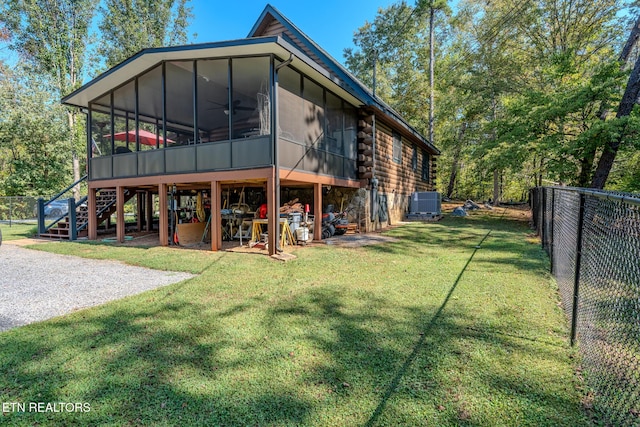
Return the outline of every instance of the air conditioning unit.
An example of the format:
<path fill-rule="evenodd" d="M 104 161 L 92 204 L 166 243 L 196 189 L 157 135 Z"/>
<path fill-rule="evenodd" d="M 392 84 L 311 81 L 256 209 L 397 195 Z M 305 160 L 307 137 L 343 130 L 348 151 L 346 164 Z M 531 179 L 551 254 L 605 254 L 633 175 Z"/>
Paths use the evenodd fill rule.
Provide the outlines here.
<path fill-rule="evenodd" d="M 407 215 L 407 219 L 430 219 L 439 218 L 441 215 L 441 194 L 438 192 L 414 192 L 411 196 L 409 213 Z"/>

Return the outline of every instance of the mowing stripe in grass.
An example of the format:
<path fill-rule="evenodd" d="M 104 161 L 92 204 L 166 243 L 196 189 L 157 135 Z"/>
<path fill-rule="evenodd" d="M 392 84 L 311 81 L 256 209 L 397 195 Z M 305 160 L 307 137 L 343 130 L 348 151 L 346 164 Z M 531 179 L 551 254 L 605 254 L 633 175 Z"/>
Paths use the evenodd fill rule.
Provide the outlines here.
<path fill-rule="evenodd" d="M 436 324 L 438 319 L 443 311 L 461 279 L 464 273 L 482 244 L 488 237 L 493 230 L 489 230 L 475 247 L 472 253 L 460 272 L 446 296 L 443 302 L 431 319 L 422 332 L 418 341 L 414 347 L 412 352 L 405 361 L 387 389 L 382 399 L 374 412 L 365 425 L 368 427 L 373 426 L 384 409 L 388 400 L 396 390 L 401 380 L 421 350 L 428 334 Z"/>

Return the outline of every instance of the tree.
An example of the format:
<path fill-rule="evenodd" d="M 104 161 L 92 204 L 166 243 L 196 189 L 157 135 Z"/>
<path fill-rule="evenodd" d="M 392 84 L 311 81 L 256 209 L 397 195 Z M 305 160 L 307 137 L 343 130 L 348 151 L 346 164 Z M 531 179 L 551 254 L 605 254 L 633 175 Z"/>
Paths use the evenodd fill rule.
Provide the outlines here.
<path fill-rule="evenodd" d="M 412 125 L 425 134 L 429 131 L 429 113 L 433 113 L 431 106 L 435 104 L 430 95 L 429 64 L 435 66 L 435 60 L 440 54 L 438 46 L 430 50 L 429 37 L 430 5 L 435 10 L 447 10 L 445 0 L 439 1 L 421 1 L 414 8 L 403 1 L 380 10 L 372 23 L 367 22 L 354 34 L 354 43 L 357 49 L 345 49 L 346 67 L 367 85 L 375 88 L 376 95 L 391 105 L 405 117 Z M 445 14 L 434 14 L 434 33 L 432 41 L 437 38 L 446 39 L 447 23 Z M 375 65 L 375 83 L 373 79 L 374 64 Z"/>
<path fill-rule="evenodd" d="M 69 160 L 70 154 L 67 148 L 69 130 L 65 119 L 66 111 L 59 103 L 51 101 L 51 94 L 46 86 L 34 79 L 23 78 L 27 73 L 20 69 L 14 71 L 0 64 L 0 181 L 4 195 L 28 195 L 35 196 L 50 195 L 57 192 L 68 180 L 70 169 Z"/>
<path fill-rule="evenodd" d="M 30 67 L 29 73 L 33 73 L 35 79 L 41 78 L 50 83 L 59 99 L 79 87 L 84 69 L 89 28 L 98 0 L 6 0 L 0 8 L 0 22 L 11 34 L 11 46 Z M 73 164 L 73 175 L 76 182 L 80 177 L 80 166 L 78 154 L 84 146 L 83 142 L 75 138 L 78 112 L 74 109 L 67 109 L 67 118 L 69 141 L 69 150 L 72 154 Z M 75 198 L 79 197 L 79 188 L 75 188 Z"/>
<path fill-rule="evenodd" d="M 608 140 L 600 158 L 591 183 L 591 187 L 600 189 L 604 188 L 620 147 L 626 135 L 624 131 L 627 127 L 625 122 L 624 130 Z M 638 57 L 629 77 L 623 96 L 618 108 L 616 119 L 627 118 L 631 113 L 638 100 L 640 93 L 640 57 Z M 620 56 L 620 62 L 624 65 L 633 47 L 638 40 L 640 27 L 640 15 L 634 25 Z"/>
<path fill-rule="evenodd" d="M 186 6 L 188 0 L 105 0 L 101 9 L 102 19 L 99 25 L 102 41 L 97 53 L 104 58 L 105 66 L 109 68 L 121 62 L 144 48 L 177 45 L 186 43 L 187 39 L 186 29 L 191 17 L 191 9 Z"/>
<path fill-rule="evenodd" d="M 420 0 L 417 6 L 418 9 L 428 9 L 429 13 L 429 84 L 430 88 L 429 117 L 429 139 L 431 143 L 435 143 L 434 133 L 435 89 L 435 28 L 436 22 L 435 20 L 437 11 L 444 11 L 448 16 L 451 12 L 446 0 Z"/>

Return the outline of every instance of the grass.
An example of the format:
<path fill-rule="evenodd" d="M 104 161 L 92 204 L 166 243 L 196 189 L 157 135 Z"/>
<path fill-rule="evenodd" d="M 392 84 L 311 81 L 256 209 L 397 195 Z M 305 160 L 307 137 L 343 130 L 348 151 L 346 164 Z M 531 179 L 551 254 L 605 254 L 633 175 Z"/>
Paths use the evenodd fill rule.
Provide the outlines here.
<path fill-rule="evenodd" d="M 33 224 L 29 224 L 15 223 L 15 222 L 10 225 L 6 224 L 0 224 L 0 230 L 2 234 L 2 240 L 7 241 L 20 239 L 32 237 L 37 233 L 37 227 Z"/>
<path fill-rule="evenodd" d="M 438 223 L 412 223 L 387 232 L 400 239 L 396 242 L 354 249 L 325 246 L 299 248 L 296 260 L 283 264 L 258 255 L 71 243 L 39 244 L 38 249 L 97 258 L 113 258 L 143 266 L 200 273 L 193 279 L 66 316 L 0 333 L 0 402 L 88 402 L 90 412 L 56 413 L 6 412 L 2 421 L 8 425 L 124 425 L 327 426 L 350 425 L 379 426 L 566 426 L 589 425 L 590 421 L 581 404 L 582 389 L 554 283 L 548 273 L 548 261 L 524 222 L 486 213 L 464 218 L 447 217 Z"/>

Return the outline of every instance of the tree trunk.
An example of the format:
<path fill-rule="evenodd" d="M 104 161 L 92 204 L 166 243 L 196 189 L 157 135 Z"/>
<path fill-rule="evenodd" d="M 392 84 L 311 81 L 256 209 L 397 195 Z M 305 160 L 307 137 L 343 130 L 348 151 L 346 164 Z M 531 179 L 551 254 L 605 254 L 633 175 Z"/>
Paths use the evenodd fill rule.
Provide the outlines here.
<path fill-rule="evenodd" d="M 466 131 L 467 123 L 463 121 L 460 131 L 457 143 L 455 148 L 451 170 L 446 196 L 451 199 L 455 187 L 455 183 L 459 166 L 459 162 L 462 149 L 462 142 L 464 135 Z"/>
<path fill-rule="evenodd" d="M 501 196 L 500 191 L 500 174 L 498 170 L 494 168 L 493 175 L 493 205 L 496 206 L 499 204 Z"/>
<path fill-rule="evenodd" d="M 633 48 L 637 41 L 640 36 L 640 16 L 638 16 L 634 26 L 631 31 L 630 35 L 624 47 L 623 48 L 619 57 L 619 61 L 624 64 L 626 63 Z"/>
<path fill-rule="evenodd" d="M 640 36 L 640 16 L 639 16 L 624 46 L 618 59 L 622 71 L 624 69 L 631 53 L 637 41 Z M 607 106 L 604 103 L 599 113 L 600 120 L 606 120 L 609 113 Z"/>
<path fill-rule="evenodd" d="M 435 59 L 434 48 L 434 37 L 435 15 L 435 9 L 432 4 L 430 8 L 429 33 L 430 53 L 429 67 L 430 77 L 430 96 L 429 119 L 429 139 L 432 144 L 435 144 L 434 139 L 434 79 L 435 81 L 434 74 Z"/>
<path fill-rule="evenodd" d="M 595 159 L 596 151 L 594 147 L 589 147 L 583 154 L 580 161 L 580 173 L 577 184 L 580 187 L 585 187 L 589 185 L 589 182 L 593 165 Z"/>
<path fill-rule="evenodd" d="M 599 160 L 597 168 L 591 183 L 591 187 L 600 189 L 604 188 L 622 140 L 624 137 L 624 127 L 618 137 L 608 142 L 605 146 L 604 150 Z M 637 60 L 629 78 L 624 94 L 620 103 L 616 117 L 619 118 L 628 116 L 631 112 L 638 98 L 640 91 L 640 56 Z"/>
<path fill-rule="evenodd" d="M 461 148 L 458 144 L 454 153 L 453 162 L 451 167 L 451 171 L 448 185 L 446 195 L 449 198 L 451 198 L 455 187 L 455 183 L 459 166 L 459 159 L 461 152 Z"/>
<path fill-rule="evenodd" d="M 73 182 L 77 182 L 80 178 L 80 168 L 79 159 L 76 151 L 74 145 L 75 130 L 76 120 L 75 113 L 69 110 L 67 113 L 68 116 L 70 148 L 71 148 L 72 160 L 73 178 Z M 72 188 L 73 196 L 76 201 L 80 200 L 80 188 L 79 183 Z"/>

